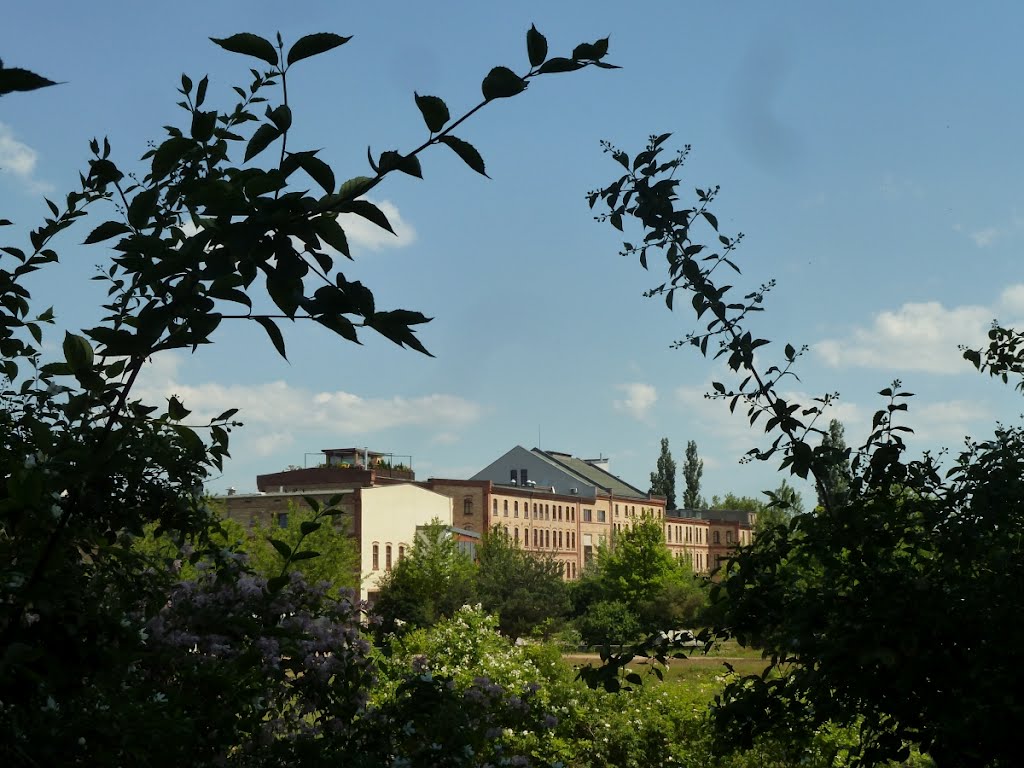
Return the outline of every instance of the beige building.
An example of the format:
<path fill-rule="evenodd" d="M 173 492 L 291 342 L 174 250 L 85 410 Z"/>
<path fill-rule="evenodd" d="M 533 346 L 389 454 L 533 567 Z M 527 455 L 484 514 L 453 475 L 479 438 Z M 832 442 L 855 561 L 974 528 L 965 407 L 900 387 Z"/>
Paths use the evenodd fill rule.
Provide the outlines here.
<path fill-rule="evenodd" d="M 665 535 L 666 545 L 675 557 L 688 559 L 694 571 L 700 573 L 714 572 L 737 547 L 751 543 L 757 515 L 749 512 L 726 510 L 682 510 L 668 510 L 665 519 Z"/>
<path fill-rule="evenodd" d="M 327 451 L 327 466 L 291 470 L 257 477 L 258 493 L 243 494 L 231 493 L 217 499 L 223 506 L 228 517 L 251 529 L 256 523 L 286 525 L 288 512 L 297 507 L 306 507 L 304 497 L 309 497 L 324 505 L 333 497 L 340 497 L 339 507 L 344 513 L 335 521 L 352 532 L 360 551 L 361 599 L 371 599 L 376 591 L 379 580 L 404 555 L 415 539 L 417 529 L 436 519 L 452 526 L 452 498 L 409 481 L 414 478 L 410 469 L 401 470 L 404 476 L 394 477 L 394 467 L 375 466 L 330 464 L 331 457 L 341 451 Z"/>
<path fill-rule="evenodd" d="M 551 556 L 562 565 L 565 579 L 576 579 L 601 545 L 613 545 L 616 536 L 647 516 L 663 523 L 667 547 L 676 558 L 687 558 L 696 572 L 713 572 L 736 546 L 751 542 L 754 515 L 745 512 L 665 509 L 665 499 L 638 489 L 610 472 L 608 458 L 580 459 L 567 453 L 515 447 L 468 480 L 440 478 L 417 481 L 411 468 L 390 455 L 356 448 L 324 450 L 321 464 L 257 477 L 258 493 L 220 497 L 229 517 L 251 527 L 256 521 L 286 523 L 289 506 L 305 506 L 304 495 L 323 503 L 340 493 L 344 520 L 360 544 L 364 598 L 372 597 L 380 576 L 402 557 L 414 540 L 416 528 L 438 518 L 470 539 L 498 527 L 525 550 Z"/>

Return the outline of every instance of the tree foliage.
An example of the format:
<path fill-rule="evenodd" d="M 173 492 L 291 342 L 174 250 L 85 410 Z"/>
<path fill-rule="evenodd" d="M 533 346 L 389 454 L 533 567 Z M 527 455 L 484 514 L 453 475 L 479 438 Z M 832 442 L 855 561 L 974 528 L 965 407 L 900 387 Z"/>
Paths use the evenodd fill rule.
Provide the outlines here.
<path fill-rule="evenodd" d="M 838 507 L 845 504 L 849 496 L 851 479 L 850 468 L 850 450 L 845 443 L 845 432 L 842 422 L 831 418 L 828 429 L 822 437 L 822 446 L 825 451 L 833 452 L 831 457 L 827 456 L 823 479 L 823 487 L 818 493 L 818 506 Z"/>
<path fill-rule="evenodd" d="M 358 727 L 368 721 L 365 692 L 373 676 L 356 602 L 307 584 L 296 566 L 319 557 L 308 545 L 339 512 L 337 498 L 324 506 L 307 499 L 312 512 L 292 541 L 273 536 L 280 567 L 269 579 L 253 574 L 242 554 L 210 534 L 216 516 L 203 495 L 203 483 L 222 470 L 237 409 L 199 420 L 176 395 L 157 405 L 142 402 L 134 389 L 145 362 L 169 350 L 193 350 L 213 342 L 222 323 L 256 323 L 282 357 L 287 349 L 280 323 L 311 322 L 352 343 L 369 329 L 404 347 L 427 352 L 414 330 L 429 319 L 415 310 L 379 308 L 371 290 L 337 267 L 352 256 L 339 214 L 352 214 L 390 232 L 388 217 L 364 196 L 396 172 L 422 177 L 421 155 L 445 145 L 475 171 L 484 173 L 482 156 L 454 130 L 492 101 L 518 94 L 543 74 L 607 66 L 607 39 L 575 48 L 570 58 L 548 58 L 546 40 L 532 28 L 522 75 L 498 66 L 482 79 L 482 101 L 455 119 L 439 97 L 416 96 L 427 136 L 415 147 L 368 153 L 369 172 L 340 176 L 312 150 L 295 146 L 287 87 L 294 66 L 350 42 L 334 33 L 306 34 L 289 47 L 248 32 L 213 41 L 257 66 L 220 106 L 218 85 L 182 74 L 179 94 L 184 116 L 144 153 L 141 166 L 118 163 L 108 140 L 93 139 L 80 188 L 48 204 L 48 217 L 21 242 L 0 247 L 0 543 L 0 755 L 3 764 L 336 764 L 354 754 L 369 766 L 386 759 L 359 749 Z M 43 341 L 56 312 L 34 306 L 28 282 L 32 273 L 54 269 L 57 237 L 95 211 L 104 213 L 83 237 L 84 244 L 107 250 L 96 277 L 108 291 L 101 319 L 95 327 Z M 169 532 L 180 551 L 172 558 L 201 572 L 192 580 L 137 547 L 146 530 L 159 539 Z M 50 84 L 22 70 L 0 69 L 0 94 Z"/>
<path fill-rule="evenodd" d="M 595 564 L 586 569 L 574 588 L 574 611 L 577 616 L 577 626 L 587 641 L 597 641 L 601 632 L 618 644 L 634 639 L 638 633 L 651 633 L 685 627 L 692 621 L 706 599 L 703 587 L 687 561 L 674 558 L 665 543 L 663 527 L 657 519 L 646 518 L 616 535 L 613 546 L 600 548 Z M 619 630 L 611 630 L 617 622 Z"/>
<path fill-rule="evenodd" d="M 687 443 L 683 474 L 686 485 L 683 498 L 684 508 L 689 509 L 699 509 L 706 505 L 700 494 L 701 480 L 703 473 L 703 462 L 699 457 L 696 442 L 691 440 Z"/>
<path fill-rule="evenodd" d="M 417 538 L 405 555 L 379 581 L 379 594 L 373 604 L 373 612 L 379 618 L 381 631 L 400 634 L 417 628 L 431 626 L 444 617 L 451 617 L 459 607 L 477 602 L 476 564 L 460 550 L 447 527 L 437 519 L 417 532 Z"/>
<path fill-rule="evenodd" d="M 483 608 L 498 617 L 500 631 L 511 638 L 526 637 L 536 628 L 551 629 L 565 617 L 569 609 L 568 588 L 563 578 L 564 570 L 562 562 L 549 555 L 525 551 L 512 541 L 504 528 L 496 526 L 486 535 L 478 552 L 477 594 Z"/>
<path fill-rule="evenodd" d="M 317 553 L 316 557 L 294 561 L 293 570 L 301 572 L 308 583 L 326 582 L 335 590 L 358 591 L 361 583 L 359 547 L 350 530 L 351 523 L 348 518 L 318 519 L 316 512 L 290 502 L 285 528 L 260 522 L 241 543 L 240 549 L 247 554 L 249 564 L 255 572 L 267 578 L 275 577 L 281 568 L 281 552 L 272 542 L 276 541 L 285 544 L 292 552 L 313 551 Z"/>
<path fill-rule="evenodd" d="M 669 276 L 646 294 L 662 298 L 670 310 L 683 295 L 703 324 L 678 343 L 725 361 L 735 380 L 713 382 L 711 395 L 763 428 L 770 442 L 747 452 L 751 460 L 781 459 L 780 469 L 815 482 L 822 506 L 765 531 L 732 559 L 712 596 L 724 610 L 715 634 L 762 648 L 771 665 L 765 674 L 730 681 L 713 711 L 728 746 L 748 747 L 765 732 L 790 742 L 808 744 L 816 731 L 832 721 L 858 729 L 862 737 L 853 761 L 871 765 L 909 756 L 909 743 L 919 743 L 940 766 L 1003 766 L 1018 761 L 1017 727 L 1024 719 L 1017 691 L 1024 686 L 1020 649 L 1024 643 L 1024 622 L 1008 607 L 1024 585 L 1019 535 L 1024 498 L 1024 434 L 1019 427 L 999 427 L 993 439 L 969 445 L 945 472 L 933 455 L 909 460 L 902 436 L 911 429 L 896 422 L 911 396 L 898 381 L 880 391 L 883 405 L 872 417 L 871 434 L 852 455 L 848 496 L 840 502 L 829 486 L 829 471 L 846 457 L 832 434 L 816 425 L 837 395 L 826 394 L 802 406 L 779 391 L 806 348 L 787 343 L 773 356 L 770 340 L 756 336 L 752 324 L 774 282 L 741 293 L 721 276 L 739 270 L 734 255 L 742 237 L 724 235 L 710 206 L 719 190 L 698 188 L 694 204 L 680 203 L 677 178 L 689 148 L 666 160 L 661 157 L 668 134 L 655 136 L 635 158 L 607 144 L 605 148 L 626 174 L 588 197 L 609 207 L 602 217 L 621 230 L 632 220 L 643 230 L 640 245 L 627 242 L 622 250 L 646 268 L 653 251 L 665 255 Z M 994 328 L 988 353 L 967 350 L 964 357 L 999 377 L 1017 373 L 1019 340 Z"/>
<path fill-rule="evenodd" d="M 666 509 L 676 509 L 676 498 L 675 491 L 677 466 L 670 452 L 668 438 L 662 438 L 660 452 L 655 471 L 650 474 L 651 485 L 650 493 L 666 497 Z"/>

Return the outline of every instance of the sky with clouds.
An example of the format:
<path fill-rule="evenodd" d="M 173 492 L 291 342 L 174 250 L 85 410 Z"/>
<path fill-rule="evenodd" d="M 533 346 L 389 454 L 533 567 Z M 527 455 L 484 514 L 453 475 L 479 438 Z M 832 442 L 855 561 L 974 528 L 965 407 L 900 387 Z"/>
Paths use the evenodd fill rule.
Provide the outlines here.
<path fill-rule="evenodd" d="M 768 365 L 785 342 L 808 347 L 788 394 L 803 401 L 839 391 L 832 414 L 845 423 L 850 444 L 864 438 L 881 389 L 897 378 L 915 394 L 907 417 L 913 450 L 957 449 L 966 434 L 984 437 L 996 423 L 1017 421 L 1023 402 L 1011 389 L 972 372 L 957 345 L 981 345 L 991 321 L 1024 322 L 1024 161 L 1019 150 L 1024 106 L 1011 90 L 1024 68 L 1018 40 L 1024 6 L 996 1 L 964 10 L 962 3 L 652 2 L 641 6 L 609 2 L 389 4 L 230 2 L 162 5 L 116 1 L 104 5 L 13 3 L 0 27 L 0 50 L 6 65 L 30 68 L 63 84 L 0 100 L 0 216 L 18 224 L 3 230 L 3 245 L 23 245 L 26 231 L 47 215 L 42 198 L 74 188 L 92 136 L 109 136 L 117 162 L 132 168 L 165 125 L 183 122 L 176 91 L 182 74 L 211 76 L 208 103 L 233 104 L 230 86 L 248 83 L 248 61 L 220 50 L 207 39 L 245 31 L 292 40 L 318 30 L 354 36 L 344 48 L 297 65 L 288 78 L 295 123 L 288 147 L 319 148 L 340 179 L 366 173 L 366 149 L 411 149 L 426 137 L 412 91 L 443 97 L 455 115 L 477 103 L 481 78 L 495 65 L 526 69 L 525 32 L 533 22 L 547 36 L 552 55 L 567 54 L 576 43 L 611 35 L 609 60 L 623 67 L 539 78 L 519 97 L 490 104 L 458 131 L 484 155 L 490 180 L 476 175 L 444 147 L 422 157 L 425 180 L 390 178 L 372 194 L 395 226 L 397 237 L 358 220 L 344 221 L 355 257 L 345 273 L 374 289 L 378 307 L 416 309 L 435 319 L 419 331 L 432 359 L 366 334 L 360 347 L 306 326 L 286 327 L 289 362 L 278 359 L 260 328 L 224 327 L 212 348 L 154 358 L 139 381 L 139 394 L 155 402 L 175 393 L 201 415 L 238 407 L 245 426 L 233 433 L 233 458 L 209 489 L 254 489 L 256 474 L 311 462 L 321 448 L 364 446 L 411 460 L 418 476 L 468 477 L 517 444 L 611 459 L 611 471 L 644 488 L 666 436 L 680 465 L 687 440 L 695 440 L 706 463 L 703 493 L 757 493 L 780 482 L 773 465 L 739 463 L 740 456 L 766 439 L 705 394 L 723 366 L 672 344 L 695 326 L 683 301 L 675 313 L 640 295 L 662 277 L 618 255 L 622 236 L 592 218 L 584 193 L 616 178 L 616 166 L 599 148 L 603 138 L 634 154 L 652 133 L 673 132 L 670 146 L 693 145 L 682 188 L 722 186 L 714 209 L 725 232 L 746 235 L 738 255 L 744 288 L 778 280 L 756 329 L 778 343 L 758 350 Z M 87 327 L 98 318 L 102 292 L 89 278 L 107 255 L 100 246 L 83 247 L 84 226 L 58 242 L 61 265 L 32 283 L 41 308 L 55 304 L 61 329 Z M 47 349 L 58 350 L 61 330 L 54 330 Z"/>

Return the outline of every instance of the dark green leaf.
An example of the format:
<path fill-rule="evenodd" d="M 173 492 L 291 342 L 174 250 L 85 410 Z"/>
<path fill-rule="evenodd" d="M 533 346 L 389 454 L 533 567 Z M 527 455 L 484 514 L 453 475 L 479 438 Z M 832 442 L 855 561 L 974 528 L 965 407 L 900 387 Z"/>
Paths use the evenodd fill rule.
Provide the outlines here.
<path fill-rule="evenodd" d="M 320 54 L 342 45 L 349 41 L 351 37 L 345 37 L 332 33 L 314 33 L 300 38 L 290 49 L 287 55 L 287 64 L 290 65 L 300 60 Z"/>
<path fill-rule="evenodd" d="M 184 72 L 181 76 L 182 90 L 187 96 L 191 92 L 193 85 L 192 81 Z M 93 151 L 98 151 L 98 147 L 97 150 Z"/>
<path fill-rule="evenodd" d="M 421 112 L 425 123 L 431 133 L 439 132 L 450 119 L 450 113 L 444 101 L 438 97 L 426 95 L 422 96 L 414 92 L 414 96 L 417 106 Z"/>
<path fill-rule="evenodd" d="M 83 244 L 91 244 L 99 242 L 121 234 L 126 234 L 131 232 L 131 228 L 121 222 L 111 221 L 107 221 L 95 228 L 85 240 Z"/>
<path fill-rule="evenodd" d="M 170 419 L 174 421 L 179 421 L 187 417 L 192 412 L 185 408 L 181 402 L 176 396 L 172 396 L 168 401 L 169 404 L 167 413 Z"/>
<path fill-rule="evenodd" d="M 66 332 L 65 338 L 63 344 L 63 350 L 66 361 L 72 372 L 77 372 L 92 365 L 93 359 L 93 351 L 91 346 L 85 337 Z"/>
<path fill-rule="evenodd" d="M 311 153 L 301 153 L 298 158 L 298 162 L 301 168 L 329 194 L 333 193 L 335 182 L 335 177 L 331 168 L 328 164 Z"/>
<path fill-rule="evenodd" d="M 267 588 L 270 593 L 274 594 L 281 591 L 285 585 L 287 585 L 289 578 L 288 576 L 275 576 L 267 580 Z"/>
<path fill-rule="evenodd" d="M 218 115 L 216 111 L 197 111 L 193 113 L 191 129 L 191 135 L 194 140 L 201 142 L 207 142 L 213 135 L 216 124 L 216 120 Z"/>
<path fill-rule="evenodd" d="M 208 77 L 204 76 L 198 84 L 195 102 L 196 108 L 199 108 L 204 103 L 208 85 Z"/>
<path fill-rule="evenodd" d="M 609 38 L 604 38 L 592 44 L 580 44 L 573 50 L 572 59 L 577 60 L 586 60 L 595 61 L 601 59 L 607 54 L 609 42 Z"/>
<path fill-rule="evenodd" d="M 238 412 L 239 408 L 232 408 L 222 413 L 213 420 L 215 422 L 219 422 L 224 421 L 231 418 Z"/>
<path fill-rule="evenodd" d="M 294 562 L 316 558 L 320 556 L 319 552 L 308 550 L 297 552 L 292 556 L 292 562 Z"/>
<path fill-rule="evenodd" d="M 287 361 L 286 349 L 282 333 L 274 321 L 269 318 L 260 316 L 252 318 L 261 325 L 266 331 L 278 353 Z"/>
<path fill-rule="evenodd" d="M 340 199 L 354 199 L 359 197 L 372 188 L 374 180 L 370 177 L 358 176 L 344 182 L 340 187 L 337 194 Z"/>
<path fill-rule="evenodd" d="M 300 533 L 303 535 L 308 535 L 314 533 L 322 527 L 322 523 L 310 521 L 303 521 L 300 526 Z"/>
<path fill-rule="evenodd" d="M 283 558 L 288 559 L 291 555 L 292 551 L 290 546 L 284 542 L 278 539 L 268 538 L 268 541 Z"/>
<path fill-rule="evenodd" d="M 534 24 L 527 32 L 527 50 L 530 63 L 533 68 L 542 65 L 547 56 L 548 45 L 545 37 L 536 28 Z"/>
<path fill-rule="evenodd" d="M 527 82 L 506 67 L 494 67 L 482 81 L 482 92 L 485 99 L 490 100 L 511 97 L 525 90 L 527 86 Z"/>
<path fill-rule="evenodd" d="M 278 65 L 278 55 L 273 45 L 265 39 L 252 33 L 239 33 L 227 38 L 220 39 L 210 38 L 212 42 L 229 51 L 258 58 L 273 66 Z"/>
<path fill-rule="evenodd" d="M 268 105 L 266 112 L 266 116 L 278 129 L 282 134 L 290 128 L 292 121 L 292 116 L 290 108 L 286 105 L 282 104 L 272 110 Z"/>
<path fill-rule="evenodd" d="M 129 204 L 127 216 L 129 224 L 136 228 L 142 228 L 148 225 L 156 211 L 156 204 L 159 191 L 159 187 L 154 186 L 138 193 Z"/>
<path fill-rule="evenodd" d="M 351 259 L 347 238 L 344 230 L 333 215 L 326 214 L 312 220 L 313 227 L 320 239 L 327 245 Z"/>
<path fill-rule="evenodd" d="M 555 57 L 545 62 L 538 71 L 541 74 L 546 74 L 568 72 L 579 70 L 585 66 L 583 63 L 562 57 Z"/>
<path fill-rule="evenodd" d="M 485 176 L 487 176 L 483 159 L 477 150 L 469 143 L 454 136 L 449 135 L 441 137 L 440 141 L 449 147 L 473 170 Z"/>
<path fill-rule="evenodd" d="M 58 84 L 57 83 L 28 70 L 19 68 L 6 68 L 0 67 L 0 95 L 16 92 L 30 91 Z"/>
<path fill-rule="evenodd" d="M 395 235 L 395 233 L 386 216 L 377 206 L 366 200 L 353 200 L 343 207 L 343 211 L 353 213 L 362 217 Z"/>
<path fill-rule="evenodd" d="M 247 145 L 244 160 L 247 162 L 264 150 L 275 140 L 282 134 L 275 125 L 267 124 L 262 124 L 255 132 Z"/>

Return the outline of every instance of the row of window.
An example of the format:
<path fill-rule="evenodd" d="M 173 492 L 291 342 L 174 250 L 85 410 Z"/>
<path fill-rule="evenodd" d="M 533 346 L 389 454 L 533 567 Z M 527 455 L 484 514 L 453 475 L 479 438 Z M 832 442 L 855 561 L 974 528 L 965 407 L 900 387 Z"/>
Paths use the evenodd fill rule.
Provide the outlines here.
<path fill-rule="evenodd" d="M 701 527 L 692 528 L 689 526 L 668 525 L 666 528 L 666 541 L 673 544 L 673 528 L 674 530 L 674 543 L 708 543 L 706 534 Z M 711 533 L 711 543 L 717 545 L 721 545 L 721 538 L 720 531 L 716 530 Z M 733 530 L 726 530 L 725 535 L 725 543 L 730 544 L 734 543 Z M 738 544 L 739 539 L 735 540 Z"/>
<path fill-rule="evenodd" d="M 568 505 L 560 505 L 544 503 L 534 503 L 532 512 L 533 520 L 549 520 L 571 522 L 575 522 L 575 507 Z M 510 513 L 509 500 L 505 498 L 502 502 L 501 516 L 508 517 Z M 512 517 L 520 518 L 520 504 L 519 500 L 514 500 L 512 506 Z M 526 519 L 530 518 L 529 502 L 523 501 L 522 506 L 522 517 Z M 496 497 L 492 503 L 492 517 L 499 517 L 499 501 Z M 467 499 L 463 504 L 469 503 L 471 508 L 471 501 Z"/>
<path fill-rule="evenodd" d="M 524 547 L 564 549 L 576 550 L 576 531 L 567 531 L 535 528 L 531 529 L 526 528 L 522 529 L 522 541 L 520 541 L 520 531 L 519 527 L 513 527 L 511 533 L 513 540 L 517 545 L 521 543 Z M 507 525 L 504 528 L 507 534 L 509 530 Z"/>
<path fill-rule="evenodd" d="M 376 542 L 372 544 L 372 562 L 371 566 L 373 571 L 380 570 L 380 545 Z M 390 571 L 392 567 L 392 553 L 393 551 L 391 543 L 385 543 L 385 570 Z M 405 544 L 398 544 L 398 559 L 400 560 L 404 557 L 406 548 Z"/>

